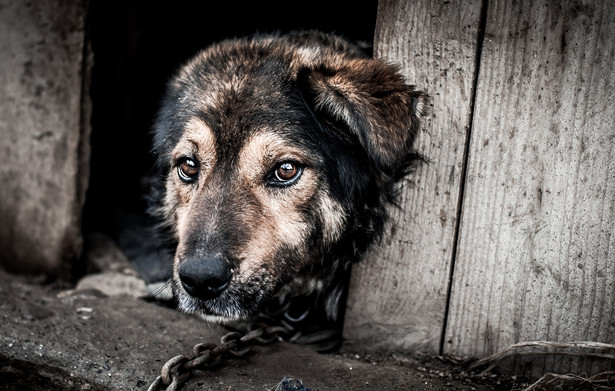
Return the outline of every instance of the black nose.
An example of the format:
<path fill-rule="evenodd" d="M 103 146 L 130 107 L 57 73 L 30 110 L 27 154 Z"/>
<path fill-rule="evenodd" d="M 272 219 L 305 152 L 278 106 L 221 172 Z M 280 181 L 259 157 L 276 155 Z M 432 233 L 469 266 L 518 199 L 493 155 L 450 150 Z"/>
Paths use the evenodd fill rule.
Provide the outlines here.
<path fill-rule="evenodd" d="M 221 256 L 213 256 L 209 257 L 195 257 L 185 259 L 179 266 L 178 272 L 181 283 L 186 292 L 192 296 L 205 300 L 217 297 L 228 285 L 232 275 L 229 263 Z"/>

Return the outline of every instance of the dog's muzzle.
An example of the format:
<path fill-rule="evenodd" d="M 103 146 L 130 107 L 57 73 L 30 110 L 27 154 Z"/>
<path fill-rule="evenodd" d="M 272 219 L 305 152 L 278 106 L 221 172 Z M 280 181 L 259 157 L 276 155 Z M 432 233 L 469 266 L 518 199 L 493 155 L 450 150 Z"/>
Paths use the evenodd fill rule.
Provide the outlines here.
<path fill-rule="evenodd" d="M 221 294 L 228 286 L 232 276 L 232 268 L 223 256 L 211 256 L 209 257 L 193 257 L 185 259 L 179 266 L 178 273 L 181 284 L 187 293 L 192 296 L 204 300 L 213 299 Z"/>

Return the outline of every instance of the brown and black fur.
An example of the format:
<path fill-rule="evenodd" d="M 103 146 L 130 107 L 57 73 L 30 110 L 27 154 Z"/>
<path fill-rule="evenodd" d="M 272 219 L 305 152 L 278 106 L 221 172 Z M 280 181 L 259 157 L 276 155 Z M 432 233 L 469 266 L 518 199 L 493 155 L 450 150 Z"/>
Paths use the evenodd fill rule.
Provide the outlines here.
<path fill-rule="evenodd" d="M 310 31 L 281 36 L 271 35 L 225 41 L 200 52 L 171 80 L 154 128 L 154 149 L 159 174 L 153 194 L 155 212 L 174 250 L 174 293 L 181 309 L 215 321 L 244 319 L 263 312 L 285 318 L 287 322 L 304 320 L 309 313 L 309 326 L 327 327 L 338 323 L 350 265 L 382 234 L 387 205 L 394 201 L 396 184 L 418 158 L 413 145 L 427 101 L 426 95 L 407 85 L 395 67 L 376 59 L 367 58 L 358 48 L 337 37 Z"/>

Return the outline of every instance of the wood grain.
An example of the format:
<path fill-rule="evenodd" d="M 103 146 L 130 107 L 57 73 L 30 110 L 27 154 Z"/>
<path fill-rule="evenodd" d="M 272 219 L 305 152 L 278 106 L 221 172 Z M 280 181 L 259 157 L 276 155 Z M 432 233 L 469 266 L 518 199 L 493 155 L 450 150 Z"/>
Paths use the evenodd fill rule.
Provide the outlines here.
<path fill-rule="evenodd" d="M 501 0 L 489 2 L 486 32 L 481 61 L 458 251 L 454 272 L 449 322 L 446 331 L 446 352 L 459 355 L 484 356 L 522 341 L 545 340 L 568 342 L 581 340 L 615 343 L 615 38 L 615 8 L 612 1 L 577 2 L 525 1 L 513 2 Z M 533 366 L 574 370 L 572 363 L 566 368 L 556 362 L 547 360 Z"/>
<path fill-rule="evenodd" d="M 82 245 L 81 228 L 81 215 L 88 181 L 89 163 L 89 73 L 85 31 L 86 9 L 83 1 L 43 2 L 34 6 L 29 3 L 0 0 L 0 156 L 2 160 L 0 167 L 0 262 L 7 270 L 34 273 L 43 273 L 68 278 L 75 262 L 79 259 Z"/>
<path fill-rule="evenodd" d="M 460 179 L 470 115 L 472 88 L 474 79 L 476 42 L 480 11 L 480 1 L 450 1 L 445 4 L 438 1 L 387 1 L 379 2 L 377 25 L 375 37 L 375 55 L 398 65 L 410 84 L 427 91 L 432 97 L 434 108 L 418 140 L 418 150 L 430 160 L 405 181 L 399 209 L 392 210 L 393 223 L 385 235 L 385 241 L 362 262 L 354 267 L 347 309 L 344 335 L 352 345 L 373 350 L 382 349 L 438 351 L 444 321 L 454 236 L 457 218 Z"/>

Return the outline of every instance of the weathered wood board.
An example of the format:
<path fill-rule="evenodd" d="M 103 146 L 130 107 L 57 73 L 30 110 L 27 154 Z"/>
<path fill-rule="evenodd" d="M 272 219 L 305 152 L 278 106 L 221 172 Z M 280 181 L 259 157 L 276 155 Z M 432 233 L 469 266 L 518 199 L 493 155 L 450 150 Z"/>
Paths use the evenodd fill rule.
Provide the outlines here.
<path fill-rule="evenodd" d="M 376 37 L 376 55 L 399 64 L 410 82 L 426 89 L 434 98 L 433 114 L 419 140 L 418 148 L 433 161 L 421 167 L 405 185 L 400 210 L 393 210 L 393 225 L 386 241 L 353 270 L 344 335 L 361 350 L 426 350 L 480 358 L 519 342 L 542 340 L 563 342 L 584 341 L 615 343 L 615 43 L 615 4 L 611 1 L 575 2 L 525 1 L 451 2 L 380 1 Z M 562 360 L 549 357 L 533 362 L 531 372 L 603 369 L 613 364 L 598 360 Z M 475 102 L 473 94 L 474 75 L 479 69 Z M 463 150 L 468 134 L 470 138 L 466 157 Z M 466 181 L 460 173 L 467 164 Z"/>
<path fill-rule="evenodd" d="M 474 78 L 477 30 L 479 25 L 480 1 L 450 1 L 445 4 L 438 1 L 386 1 L 379 2 L 377 27 L 375 38 L 375 55 L 399 65 L 410 84 L 414 84 L 431 94 L 435 109 L 428 117 L 423 132 L 419 135 L 417 147 L 431 162 L 422 166 L 405 182 L 399 209 L 392 210 L 393 225 L 385 235 L 384 243 L 369 254 L 363 262 L 354 266 L 346 315 L 344 334 L 351 346 L 375 348 L 438 351 L 444 322 L 455 229 L 457 220 L 460 180 L 470 116 L 472 89 Z"/>
<path fill-rule="evenodd" d="M 518 342 L 540 340 L 567 342 L 582 340 L 615 343 L 615 4 L 611 1 L 518 1 L 497 0 L 489 2 L 469 154 L 468 171 L 462 210 L 460 236 L 454 270 L 449 321 L 446 328 L 445 351 L 457 355 L 484 356 Z M 551 371 L 560 364 L 548 360 L 544 364 Z M 575 363 L 568 366 L 560 370 L 574 370 Z"/>
<path fill-rule="evenodd" d="M 80 219 L 88 177 L 89 125 L 89 100 L 87 92 L 87 68 L 85 61 L 85 5 L 81 0 L 41 2 L 36 3 L 0 0 L 0 157 L 2 161 L 0 165 L 0 264 L 11 271 L 44 272 L 54 275 L 67 274 L 81 249 Z"/>

